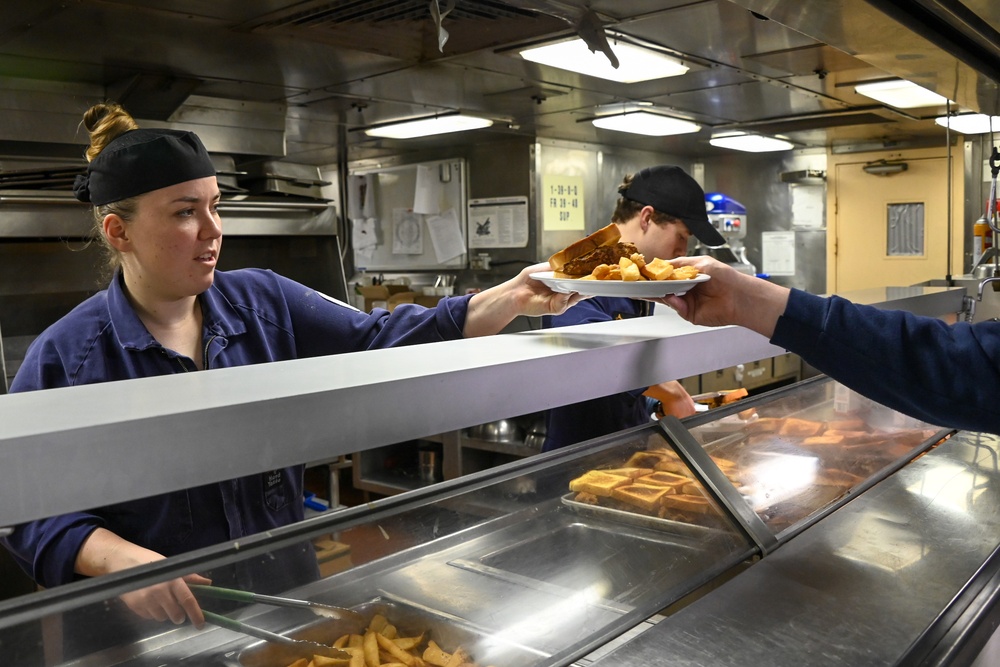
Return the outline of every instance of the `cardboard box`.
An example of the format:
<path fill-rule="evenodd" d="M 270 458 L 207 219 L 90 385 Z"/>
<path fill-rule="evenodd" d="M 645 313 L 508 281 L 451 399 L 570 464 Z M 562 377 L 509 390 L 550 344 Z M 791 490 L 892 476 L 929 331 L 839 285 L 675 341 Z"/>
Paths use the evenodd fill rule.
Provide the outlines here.
<path fill-rule="evenodd" d="M 409 292 L 411 288 L 406 285 L 391 285 L 359 286 L 358 288 L 364 298 L 364 310 L 369 313 L 374 307 L 389 309 L 390 297 L 399 294 Z"/>
<path fill-rule="evenodd" d="M 390 312 L 398 305 L 402 303 L 414 303 L 415 298 L 418 296 L 417 293 L 410 291 L 405 291 L 392 294 L 388 297 L 387 308 Z"/>
<path fill-rule="evenodd" d="M 384 286 L 359 286 L 359 290 L 364 298 L 364 302 L 363 311 L 370 312 L 378 303 L 378 307 L 386 307 L 389 294 L 388 289 Z"/>

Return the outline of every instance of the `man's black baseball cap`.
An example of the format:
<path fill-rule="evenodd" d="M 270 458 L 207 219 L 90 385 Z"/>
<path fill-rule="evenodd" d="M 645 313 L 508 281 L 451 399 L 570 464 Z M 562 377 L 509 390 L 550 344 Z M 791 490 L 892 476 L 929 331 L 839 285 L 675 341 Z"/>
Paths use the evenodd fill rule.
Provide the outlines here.
<path fill-rule="evenodd" d="M 664 214 L 680 219 L 700 242 L 709 247 L 719 247 L 727 242 L 708 219 L 704 192 L 700 185 L 680 167 L 672 165 L 662 165 L 643 169 L 635 174 L 628 186 L 619 189 L 619 194 L 627 199 L 649 206 Z"/>

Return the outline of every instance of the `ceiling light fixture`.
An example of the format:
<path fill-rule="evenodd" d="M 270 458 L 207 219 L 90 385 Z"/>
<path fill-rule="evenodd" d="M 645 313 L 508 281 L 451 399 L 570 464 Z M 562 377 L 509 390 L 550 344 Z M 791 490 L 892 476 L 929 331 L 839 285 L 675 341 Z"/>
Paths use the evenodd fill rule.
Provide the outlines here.
<path fill-rule="evenodd" d="M 607 56 L 601 52 L 593 52 L 582 39 L 576 38 L 546 44 L 521 50 L 519 55 L 528 61 L 622 83 L 631 83 L 682 75 L 690 68 L 678 59 L 651 48 L 641 46 L 618 40 L 615 35 L 609 35 L 612 39 L 612 49 L 619 61 L 619 68 L 612 67 Z"/>
<path fill-rule="evenodd" d="M 593 125 L 599 128 L 650 136 L 665 136 L 692 133 L 700 130 L 701 126 L 695 123 L 644 111 L 636 111 L 621 114 L 597 117 L 592 120 Z"/>
<path fill-rule="evenodd" d="M 714 135 L 708 143 L 716 147 L 749 152 L 768 152 L 788 150 L 794 148 L 794 144 L 784 139 L 752 134 L 741 132 Z"/>
<path fill-rule="evenodd" d="M 493 124 L 493 120 L 460 114 L 449 114 L 388 123 L 371 126 L 364 130 L 366 135 L 374 137 L 398 139 L 413 138 L 489 127 Z"/>
<path fill-rule="evenodd" d="M 1000 116 L 988 116 L 984 114 L 964 114 L 952 116 L 943 116 L 935 119 L 935 123 L 944 127 L 948 127 L 952 130 L 966 135 L 973 134 L 983 134 L 991 131 L 996 132 L 1000 131 Z"/>
<path fill-rule="evenodd" d="M 943 105 L 948 102 L 947 98 L 909 81 L 901 80 L 880 81 L 862 84 L 855 86 L 855 92 L 883 103 L 898 108 L 910 108 Z"/>

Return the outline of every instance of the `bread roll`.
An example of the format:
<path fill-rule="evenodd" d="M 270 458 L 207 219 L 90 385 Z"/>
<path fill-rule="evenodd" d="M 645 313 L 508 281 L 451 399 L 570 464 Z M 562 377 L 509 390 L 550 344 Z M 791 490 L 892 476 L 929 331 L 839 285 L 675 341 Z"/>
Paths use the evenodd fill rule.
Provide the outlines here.
<path fill-rule="evenodd" d="M 551 256 L 548 263 L 554 272 L 562 273 L 567 262 L 580 257 L 602 246 L 617 244 L 621 237 L 620 232 L 615 222 L 610 224 L 575 242 Z"/>
<path fill-rule="evenodd" d="M 785 435 L 805 437 L 817 435 L 824 425 L 823 422 L 813 421 L 795 418 L 786 418 L 779 431 L 779 435 Z"/>
<path fill-rule="evenodd" d="M 654 513 L 659 507 L 661 498 L 671 493 L 671 487 L 635 483 L 615 488 L 612 492 L 613 498 L 629 505 L 637 507 L 647 513 Z"/>
<path fill-rule="evenodd" d="M 621 467 L 623 468 L 606 469 L 602 469 L 598 472 L 603 472 L 608 474 L 624 476 L 628 477 L 634 480 L 643 476 L 648 475 L 654 472 L 653 467 Z"/>
<path fill-rule="evenodd" d="M 636 479 L 637 483 L 672 487 L 686 484 L 691 481 L 689 477 L 682 475 L 664 471 L 658 471 L 656 472 L 650 471 L 650 473 Z"/>
<path fill-rule="evenodd" d="M 653 468 L 665 458 L 667 454 L 657 451 L 640 451 L 635 453 L 626 461 L 625 466 L 632 468 Z"/>
<path fill-rule="evenodd" d="M 609 474 L 605 472 L 596 470 L 592 470 L 577 478 L 571 481 L 569 485 L 571 491 L 578 493 L 590 493 L 597 496 L 610 497 L 614 488 L 631 483 L 632 479 L 629 476 Z"/>
<path fill-rule="evenodd" d="M 672 510 L 685 513 L 702 515 L 710 513 L 712 509 L 711 503 L 703 496 L 687 494 L 674 494 L 661 497 L 661 505 L 664 510 L 668 511 Z"/>
<path fill-rule="evenodd" d="M 654 468 L 658 471 L 673 473 L 681 475 L 689 475 L 689 469 L 687 465 L 682 462 L 679 458 L 670 458 L 668 457 L 655 464 Z"/>
<path fill-rule="evenodd" d="M 806 446 L 819 445 L 836 445 L 841 444 L 844 440 L 844 436 L 840 435 L 833 435 L 826 434 L 818 436 L 810 436 L 803 439 L 801 444 Z"/>
<path fill-rule="evenodd" d="M 833 420 L 826 422 L 826 429 L 829 430 L 856 431 L 863 431 L 867 429 L 867 425 L 865 421 L 859 418 L 855 418 L 853 419 Z"/>

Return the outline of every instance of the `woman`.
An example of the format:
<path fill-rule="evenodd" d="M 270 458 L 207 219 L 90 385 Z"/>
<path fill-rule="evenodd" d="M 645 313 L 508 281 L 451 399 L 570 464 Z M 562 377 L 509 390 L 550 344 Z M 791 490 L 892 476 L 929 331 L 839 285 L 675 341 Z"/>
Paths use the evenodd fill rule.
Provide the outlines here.
<path fill-rule="evenodd" d="M 529 267 L 512 280 L 472 296 L 443 299 L 434 309 L 402 304 L 391 313 L 377 309 L 369 315 L 266 270 L 215 271 L 222 245 L 222 224 L 218 210 L 220 195 L 213 164 L 199 138 L 191 132 L 140 128 L 122 106 L 100 103 L 87 111 L 83 120 L 91 138 L 86 176 L 79 177 L 73 191 L 79 200 L 93 204 L 99 235 L 109 254 L 114 275 L 108 288 L 84 302 L 47 330 L 33 343 L 12 385 L 11 392 L 77 385 L 494 334 L 517 316 L 562 312 L 581 297 L 555 293 L 528 276 L 543 267 Z M 302 465 L 216 484 L 21 525 L 4 543 L 34 580 L 47 587 L 86 577 L 109 573 L 302 520 Z M 187 617 L 200 627 L 205 620 L 186 583 L 209 581 L 202 576 L 192 575 L 123 595 L 124 604 L 142 618 L 181 623 Z M 299 563 L 262 564 L 255 571 L 226 571 L 224 583 L 264 592 L 288 587 L 288 572 L 316 570 L 315 556 L 308 549 L 285 555 Z"/>
<path fill-rule="evenodd" d="M 618 227 L 622 241 L 631 242 L 646 259 L 671 259 L 686 255 L 689 239 L 692 234 L 709 247 L 722 245 L 724 240 L 707 219 L 704 192 L 694 179 L 678 166 L 661 165 L 644 169 L 633 175 L 627 175 L 618 189 L 620 196 L 611 219 Z M 650 416 L 656 409 L 680 418 L 695 414 L 695 402 L 679 382 L 671 381 L 652 386 L 553 409 L 547 412 L 545 452 L 650 422 Z M 648 316 L 652 314 L 653 303 L 622 297 L 594 297 L 580 304 L 561 315 L 543 318 L 544 326 L 555 327 Z"/>

